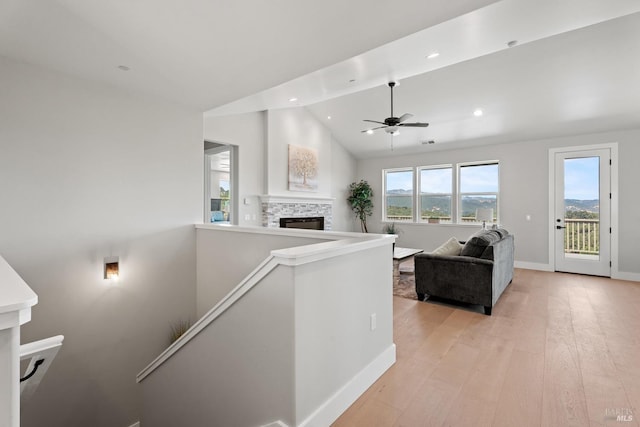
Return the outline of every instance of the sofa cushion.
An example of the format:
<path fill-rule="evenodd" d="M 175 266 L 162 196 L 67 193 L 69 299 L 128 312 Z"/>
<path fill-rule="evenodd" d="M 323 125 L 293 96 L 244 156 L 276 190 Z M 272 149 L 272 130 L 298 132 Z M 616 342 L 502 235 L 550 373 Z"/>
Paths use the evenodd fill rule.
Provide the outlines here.
<path fill-rule="evenodd" d="M 437 255 L 449 255 L 456 256 L 460 255 L 461 250 L 462 246 L 454 236 L 446 242 L 441 245 L 430 253 Z"/>
<path fill-rule="evenodd" d="M 469 238 L 462 249 L 460 255 L 474 257 L 478 258 L 482 256 L 487 246 L 491 245 L 502 239 L 501 233 L 496 230 L 481 230 Z"/>

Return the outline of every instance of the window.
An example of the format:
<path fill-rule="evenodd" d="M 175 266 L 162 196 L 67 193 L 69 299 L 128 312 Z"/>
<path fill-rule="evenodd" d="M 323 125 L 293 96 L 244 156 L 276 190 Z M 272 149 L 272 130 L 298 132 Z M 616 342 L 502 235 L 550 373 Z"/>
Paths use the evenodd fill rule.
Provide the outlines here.
<path fill-rule="evenodd" d="M 476 223 L 476 210 L 482 208 L 493 209 L 493 223 L 498 222 L 499 176 L 499 161 L 480 162 L 427 166 L 413 168 L 383 169 L 383 221 L 398 221 L 424 223 Z"/>
<path fill-rule="evenodd" d="M 439 166 L 419 168 L 419 189 L 420 195 L 419 199 L 420 213 L 419 221 L 450 223 L 452 222 L 452 208 L 453 170 L 451 165 Z"/>
<path fill-rule="evenodd" d="M 458 222 L 475 222 L 476 210 L 479 208 L 492 208 L 494 217 L 493 222 L 497 222 L 498 214 L 499 172 L 499 166 L 497 162 L 495 163 L 469 164 L 464 164 L 459 166 L 459 199 Z"/>
<path fill-rule="evenodd" d="M 384 210 L 383 219 L 389 221 L 414 221 L 413 213 L 414 199 L 414 173 L 412 168 L 407 169 L 392 169 L 383 171 L 384 189 Z"/>

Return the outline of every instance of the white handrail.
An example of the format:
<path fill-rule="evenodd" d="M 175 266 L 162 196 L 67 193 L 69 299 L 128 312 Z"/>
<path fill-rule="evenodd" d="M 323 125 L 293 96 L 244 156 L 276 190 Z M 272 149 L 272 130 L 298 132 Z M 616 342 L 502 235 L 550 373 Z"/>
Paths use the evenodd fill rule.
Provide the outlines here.
<path fill-rule="evenodd" d="M 137 375 L 136 380 L 139 383 L 172 356 L 237 301 L 278 265 L 301 265 L 306 263 L 343 255 L 360 250 L 365 247 L 373 247 L 391 243 L 390 239 L 395 240 L 395 235 L 380 235 L 372 234 L 332 232 L 328 233 L 309 230 L 287 229 L 283 232 L 278 229 L 237 227 L 238 226 L 221 226 L 230 230 L 263 234 L 272 234 L 302 236 L 307 235 L 324 239 L 332 238 L 336 240 L 284 249 L 275 250 L 263 261 L 225 297 Z M 197 225 L 196 228 L 206 228 L 215 229 L 218 227 L 205 225 Z"/>
<path fill-rule="evenodd" d="M 236 301 L 271 271 L 278 263 L 275 261 L 273 256 L 269 256 L 237 286 L 231 292 L 206 314 L 201 318 L 173 343 L 162 353 L 137 375 L 136 380 L 139 383 L 161 365 L 213 321 L 223 313 Z"/>
<path fill-rule="evenodd" d="M 63 335 L 56 336 L 33 342 L 26 344 L 20 346 L 20 360 L 25 360 L 30 359 L 28 366 L 23 374 L 25 377 L 32 373 L 34 374 L 25 381 L 21 382 L 21 398 L 23 401 L 31 396 L 38 386 L 58 352 L 64 339 Z"/>

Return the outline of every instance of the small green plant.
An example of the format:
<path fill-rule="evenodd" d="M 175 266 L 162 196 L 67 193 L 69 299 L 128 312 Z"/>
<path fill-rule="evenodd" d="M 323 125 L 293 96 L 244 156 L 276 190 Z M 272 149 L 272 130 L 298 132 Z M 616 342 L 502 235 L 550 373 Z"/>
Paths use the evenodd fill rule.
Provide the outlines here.
<path fill-rule="evenodd" d="M 383 227 L 383 233 L 388 234 L 393 234 L 398 235 L 400 232 L 395 223 L 396 222 L 391 222 L 393 223 L 386 223 Z"/>
<path fill-rule="evenodd" d="M 372 215 L 373 209 L 373 204 L 371 200 L 373 196 L 373 192 L 371 187 L 366 180 L 359 180 L 361 181 L 351 183 L 349 187 L 349 196 L 347 200 L 356 216 L 360 220 L 362 233 L 367 233 L 368 231 L 366 221 L 368 216 Z"/>
<path fill-rule="evenodd" d="M 171 344 L 177 340 L 190 328 L 192 324 L 191 320 L 187 320 L 181 319 L 181 320 L 171 323 L 170 328 L 170 332 L 169 339 Z"/>

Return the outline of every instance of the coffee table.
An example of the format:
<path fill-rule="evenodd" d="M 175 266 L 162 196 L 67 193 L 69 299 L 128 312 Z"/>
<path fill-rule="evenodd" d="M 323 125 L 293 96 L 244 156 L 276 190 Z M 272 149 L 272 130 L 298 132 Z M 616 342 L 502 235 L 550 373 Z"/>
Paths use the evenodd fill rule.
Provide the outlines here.
<path fill-rule="evenodd" d="M 405 248 L 399 247 L 395 247 L 393 254 L 393 275 L 394 285 L 398 284 L 400 274 L 399 270 L 399 266 L 401 262 L 414 257 L 414 255 L 420 253 L 424 251 L 423 249 Z"/>

